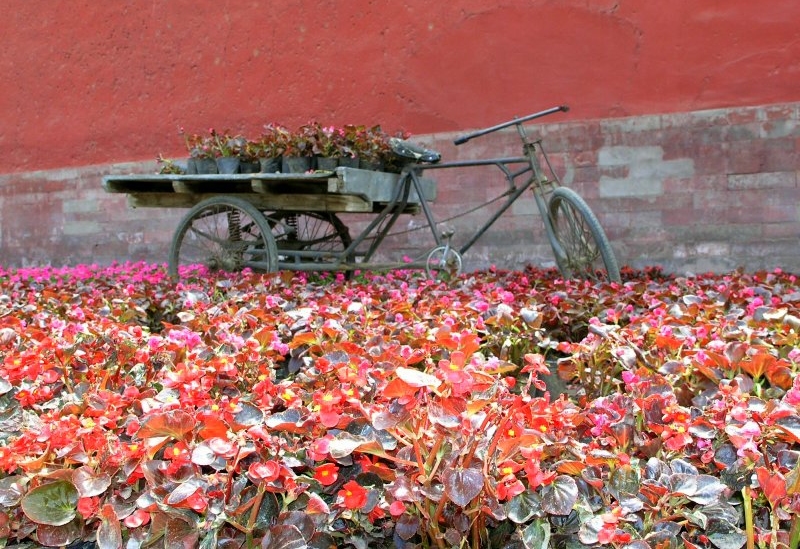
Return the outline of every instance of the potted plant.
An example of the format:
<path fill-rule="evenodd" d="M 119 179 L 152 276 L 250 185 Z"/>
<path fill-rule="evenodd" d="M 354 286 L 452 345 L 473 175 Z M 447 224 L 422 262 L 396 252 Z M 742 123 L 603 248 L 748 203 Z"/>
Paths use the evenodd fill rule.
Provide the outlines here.
<path fill-rule="evenodd" d="M 365 131 L 366 127 L 355 125 L 345 125 L 342 129 L 342 146 L 341 144 L 342 155 L 339 161 L 339 165 L 347 167 L 359 168 L 359 142 L 361 133 Z"/>
<path fill-rule="evenodd" d="M 217 163 L 218 172 L 222 174 L 234 174 L 239 172 L 241 159 L 244 152 L 247 141 L 242 135 L 231 135 L 227 130 L 222 133 L 218 133 L 213 127 L 210 131 L 211 137 L 211 148 Z"/>
<path fill-rule="evenodd" d="M 160 167 L 159 168 L 158 174 L 172 174 L 179 175 L 185 173 L 183 169 L 171 159 L 165 158 L 161 153 L 157 157 L 157 161 Z"/>
<path fill-rule="evenodd" d="M 260 171 L 266 173 L 273 173 L 281 171 L 281 161 L 291 136 L 291 132 L 285 127 L 279 124 L 274 123 L 270 123 L 265 125 L 259 138 L 255 143 L 260 164 Z"/>
<path fill-rule="evenodd" d="M 314 146 L 316 138 L 315 123 L 310 123 L 300 127 L 297 131 L 291 133 L 289 137 L 283 157 L 283 172 L 288 173 L 303 173 L 311 169 L 314 155 Z"/>
<path fill-rule="evenodd" d="M 239 173 L 256 173 L 260 171 L 259 151 L 256 141 L 246 140 L 240 154 Z"/>
<path fill-rule="evenodd" d="M 212 174 L 217 173 L 217 167 L 212 148 L 212 140 L 210 136 L 206 136 L 195 133 L 190 135 L 186 133 L 182 127 L 180 131 L 185 143 L 189 157 L 187 161 L 187 173 L 192 174 Z"/>
<path fill-rule="evenodd" d="M 368 170 L 381 171 L 388 156 L 391 152 L 387 134 L 382 129 L 379 124 L 370 128 L 365 128 L 357 133 L 357 142 L 359 161 L 359 168 Z"/>
<path fill-rule="evenodd" d="M 316 132 L 314 150 L 317 157 L 317 169 L 334 170 L 339 164 L 339 159 L 343 156 L 344 150 L 344 133 L 342 129 L 331 126 L 324 127 L 318 124 L 316 128 Z"/>

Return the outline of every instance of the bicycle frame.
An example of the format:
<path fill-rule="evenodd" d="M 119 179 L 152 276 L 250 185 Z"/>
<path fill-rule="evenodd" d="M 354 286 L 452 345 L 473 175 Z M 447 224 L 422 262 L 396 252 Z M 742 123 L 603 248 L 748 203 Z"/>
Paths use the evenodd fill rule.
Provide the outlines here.
<path fill-rule="evenodd" d="M 524 157 L 515 157 L 448 162 L 428 165 L 416 164 L 407 167 L 403 173 L 404 177 L 410 179 L 412 186 L 421 197 L 422 188 L 420 180 L 424 171 L 432 170 L 477 167 L 494 165 L 502 172 L 508 185 L 505 199 L 497 210 L 471 236 L 457 251 L 462 255 L 495 223 L 522 194 L 532 187 L 536 204 L 544 223 L 547 236 L 550 241 L 557 243 L 547 207 L 547 197 L 560 183 L 541 144 L 541 139 L 530 140 L 523 125 L 527 121 L 557 112 L 566 112 L 568 107 L 560 106 L 519 118 L 457 138 L 453 141 L 457 146 L 477 137 L 515 125 L 523 146 Z M 442 246 L 443 240 L 430 206 L 426 201 L 421 201 L 421 207 L 431 230 L 437 246 Z M 557 245 L 555 251 L 556 257 L 564 257 L 564 252 Z M 531 174 L 520 185 L 519 181 L 526 174 Z M 511 169 L 514 164 L 524 164 L 521 168 Z M 542 159 L 546 167 L 546 171 L 542 165 Z"/>

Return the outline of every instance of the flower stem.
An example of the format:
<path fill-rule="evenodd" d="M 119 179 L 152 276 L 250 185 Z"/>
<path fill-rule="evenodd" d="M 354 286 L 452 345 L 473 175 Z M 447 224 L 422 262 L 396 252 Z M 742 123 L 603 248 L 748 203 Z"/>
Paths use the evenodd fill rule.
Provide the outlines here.
<path fill-rule="evenodd" d="M 465 466 L 469 466 L 476 451 L 480 440 L 475 440 L 470 450 L 465 459 L 462 459 L 461 464 Z M 494 418 L 494 414 L 492 412 L 488 412 L 477 432 L 480 433 L 484 433 L 490 421 Z M 498 435 L 495 433 L 495 437 Z"/>
<path fill-rule="evenodd" d="M 442 444 L 444 440 L 444 437 L 440 437 L 436 439 L 436 440 L 425 462 L 423 472 L 429 480 L 432 477 L 431 469 L 434 467 L 434 463 L 437 459 L 437 455 Z"/>
<path fill-rule="evenodd" d="M 747 549 L 755 549 L 754 534 L 754 527 L 752 509 L 752 501 L 750 495 L 749 488 L 745 486 L 742 490 L 743 502 L 743 508 L 745 520 L 747 543 Z"/>
<path fill-rule="evenodd" d="M 798 549 L 800 546 L 800 520 L 795 519 L 792 525 L 790 533 L 789 548 L 792 549 Z"/>

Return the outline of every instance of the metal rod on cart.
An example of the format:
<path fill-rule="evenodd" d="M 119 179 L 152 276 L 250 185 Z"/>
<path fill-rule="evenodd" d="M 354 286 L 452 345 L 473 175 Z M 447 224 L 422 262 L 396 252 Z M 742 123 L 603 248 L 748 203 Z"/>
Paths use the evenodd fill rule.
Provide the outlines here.
<path fill-rule="evenodd" d="M 400 177 L 397 181 L 395 191 L 391 200 L 378 216 L 377 215 L 363 232 L 359 241 L 363 241 L 365 236 L 371 233 L 376 228 L 385 222 L 385 226 L 381 227 L 374 236 L 367 251 L 364 255 L 364 260 L 368 261 L 373 255 L 403 211 L 408 203 L 411 187 L 407 177 Z M 420 194 L 420 199 L 424 204 L 424 197 Z"/>

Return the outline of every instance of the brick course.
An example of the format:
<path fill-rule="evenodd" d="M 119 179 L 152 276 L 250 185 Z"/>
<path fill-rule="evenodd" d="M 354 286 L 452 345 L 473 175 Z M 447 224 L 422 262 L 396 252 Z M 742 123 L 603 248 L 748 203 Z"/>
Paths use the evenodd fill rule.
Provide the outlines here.
<path fill-rule="evenodd" d="M 742 267 L 750 270 L 780 268 L 800 273 L 800 129 L 798 104 L 787 104 L 533 126 L 532 133 L 540 132 L 559 176 L 588 202 L 607 232 L 621 264 L 637 267 L 659 265 L 672 272 L 727 271 Z M 128 208 L 124 195 L 106 194 L 101 187 L 102 176 L 111 173 L 153 173 L 154 163 L 146 162 L 0 175 L 0 265 L 103 263 L 133 260 L 165 262 L 172 233 L 185 210 Z M 524 195 L 464 257 L 466 269 L 483 268 L 493 264 L 503 268 L 519 268 L 531 262 L 552 267 L 552 258 L 532 195 Z M 458 216 L 506 190 L 504 181 L 493 178 L 491 169 L 429 172 L 438 182 L 438 198 L 433 207 L 437 219 L 457 218 L 446 222 L 456 229 L 455 243 L 463 242 L 493 207 Z M 442 152 L 446 161 L 521 154 L 514 129 L 479 138 L 457 148 L 452 145 L 453 133 L 417 137 Z M 382 250 L 394 260 L 403 255 L 420 256 L 433 244 L 422 214 L 401 218 L 394 231 L 404 233 L 388 239 Z M 345 216 L 354 235 L 367 219 Z M 405 231 L 422 226 L 423 230 Z"/>

